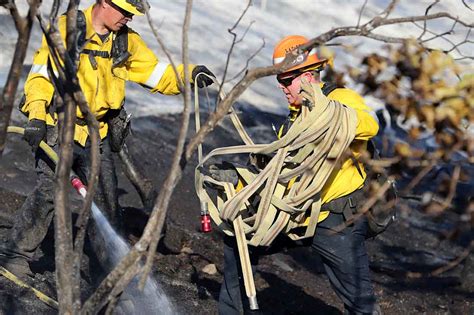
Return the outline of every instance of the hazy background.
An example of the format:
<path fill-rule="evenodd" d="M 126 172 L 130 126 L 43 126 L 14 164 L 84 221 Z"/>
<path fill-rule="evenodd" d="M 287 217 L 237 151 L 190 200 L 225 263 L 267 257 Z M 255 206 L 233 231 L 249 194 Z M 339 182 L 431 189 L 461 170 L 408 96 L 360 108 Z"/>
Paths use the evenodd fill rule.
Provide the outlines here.
<path fill-rule="evenodd" d="M 309 37 L 314 37 L 335 27 L 356 25 L 364 0 L 351 1 L 341 0 L 256 0 L 236 30 L 239 39 L 251 23 L 252 24 L 243 41 L 236 46 L 232 55 L 227 78 L 232 78 L 245 67 L 247 59 L 256 52 L 264 42 L 264 47 L 250 63 L 250 68 L 271 65 L 273 47 L 282 37 L 292 34 L 300 34 Z M 247 5 L 247 0 L 194 0 L 189 38 L 190 58 L 191 63 L 207 65 L 221 80 L 227 55 L 233 37 L 228 32 Z M 182 22 L 184 16 L 186 0 L 165 1 L 161 0 L 151 0 L 151 16 L 175 61 L 180 63 L 181 57 Z M 135 84 L 128 84 L 126 108 L 136 116 L 180 111 L 182 107 L 182 98 L 151 94 Z M 286 102 L 273 77 L 259 79 L 241 96 L 241 100 L 252 104 L 266 111 L 283 114 L 286 110 Z M 4 8 L 0 8 L 0 86 L 4 85 L 13 54 L 17 33 L 9 13 Z M 356 64 L 364 52 L 375 51 L 383 52 L 382 44 L 370 39 L 358 38 L 336 39 L 332 42 L 356 45 L 357 51 L 348 51 L 341 48 L 335 48 L 336 55 L 335 66 L 342 71 L 346 64 Z M 469 23 L 474 23 L 474 13 L 464 6 L 461 0 L 443 0 L 429 12 L 447 11 Z M 129 25 L 141 35 L 161 60 L 169 61 L 159 47 L 149 27 L 146 17 L 136 17 Z M 402 0 L 392 16 L 423 15 L 425 8 L 434 1 L 416 1 Z M 381 12 L 390 1 L 370 0 L 365 7 L 361 24 Z M 386 35 L 401 36 L 420 30 L 412 24 L 401 26 L 381 28 L 378 32 Z M 33 52 L 40 45 L 41 33 L 36 23 L 31 39 L 25 64 L 31 64 Z M 428 23 L 431 28 L 440 32 L 450 30 L 452 23 L 447 20 Z M 449 36 L 452 41 L 458 41 L 466 38 L 466 32 L 456 31 L 461 29 L 456 26 L 454 34 Z M 45 0 L 40 10 L 45 17 L 49 14 L 52 1 Z M 446 48 L 447 42 L 438 38 L 432 45 Z M 27 4 L 25 0 L 19 0 L 16 4 L 26 13 Z M 368 103 L 375 107 L 383 105 L 373 99 L 367 98 Z M 464 53 L 474 51 L 474 44 L 463 47 Z M 79 8 L 86 8 L 94 1 L 82 1 Z M 225 85 L 227 90 L 239 80 L 235 80 Z M 465 62 L 465 66 L 473 70 L 472 63 Z M 465 1 L 469 5 L 474 8 L 474 1 Z M 68 3 L 64 3 L 62 12 Z M 358 89 L 357 85 L 349 87 Z M 474 35 L 469 36 L 474 40 Z"/>

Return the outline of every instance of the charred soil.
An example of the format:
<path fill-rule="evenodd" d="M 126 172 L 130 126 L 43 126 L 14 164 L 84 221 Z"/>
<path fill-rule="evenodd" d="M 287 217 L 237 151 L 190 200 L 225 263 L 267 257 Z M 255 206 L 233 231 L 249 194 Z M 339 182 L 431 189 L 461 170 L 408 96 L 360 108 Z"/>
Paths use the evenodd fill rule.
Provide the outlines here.
<path fill-rule="evenodd" d="M 400 214 L 398 221 L 380 236 L 367 242 L 375 288 L 381 307 L 385 314 L 474 314 L 474 292 L 472 282 L 462 280 L 473 276 L 471 256 L 445 273 L 433 276 L 430 272 L 449 263 L 461 255 L 472 237 L 472 231 L 467 230 L 454 239 L 447 237 L 459 220 L 455 212 L 447 212 L 444 216 L 433 218 L 421 212 L 417 203 L 412 201 Z M 206 234 L 200 232 L 199 204 L 194 191 L 194 168 L 197 161 L 192 161 L 186 166 L 184 175 L 176 189 L 170 205 L 165 236 L 159 246 L 154 269 L 154 275 L 181 314 L 216 314 L 223 267 L 222 241 L 223 235 L 213 225 L 213 232 Z M 257 294 L 260 306 L 264 314 L 342 314 L 343 305 L 332 290 L 319 262 L 308 246 L 289 248 L 263 256 L 260 260 L 256 276 Z M 159 190 L 171 164 L 180 118 L 174 114 L 157 117 L 144 117 L 133 120 L 133 134 L 126 140 L 132 156 L 137 164 Z M 19 209 L 23 200 L 34 189 L 35 179 L 33 161 L 28 146 L 17 136 L 9 136 L 7 148 L 0 162 L 0 226 L 2 231 L 8 231 L 14 212 Z M 148 218 L 149 210 L 143 207 L 137 193 L 126 177 L 118 159 L 116 159 L 119 178 L 120 202 L 125 214 L 125 237 L 132 245 L 139 238 Z M 0 314 L 53 314 L 57 311 L 40 302 L 28 289 L 21 288 L 0 275 Z M 36 276 L 28 283 L 55 299 L 54 254 L 53 234 L 51 228 L 36 261 L 30 265 Z M 263 113 L 253 113 L 252 119 L 243 120 L 253 137 L 258 136 L 261 142 L 271 141 L 274 137 L 270 122 L 280 123 L 285 118 Z M 211 148 L 239 143 L 229 124 L 225 122 L 206 139 L 205 153 Z M 83 296 L 90 294 L 101 275 L 101 269 L 86 248 L 86 258 L 83 285 Z"/>

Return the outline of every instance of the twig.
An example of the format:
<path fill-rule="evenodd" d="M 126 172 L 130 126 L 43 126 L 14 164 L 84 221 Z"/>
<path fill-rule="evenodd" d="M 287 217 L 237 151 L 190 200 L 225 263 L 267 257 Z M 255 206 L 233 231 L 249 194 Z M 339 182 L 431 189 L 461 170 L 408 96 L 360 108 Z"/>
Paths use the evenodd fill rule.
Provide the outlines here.
<path fill-rule="evenodd" d="M 56 26 L 56 16 L 52 13 L 48 32 L 46 26 L 39 13 L 37 16 L 50 49 L 50 55 L 54 61 L 59 74 L 55 84 L 56 90 L 67 105 L 66 122 L 67 127 L 62 129 L 60 148 L 65 153 L 64 158 L 60 160 L 58 167 L 58 186 L 56 212 L 57 231 L 56 236 L 56 261 L 60 309 L 68 312 L 72 312 L 73 302 L 76 313 L 80 307 L 80 268 L 85 232 L 90 213 L 90 208 L 95 190 L 95 184 L 98 178 L 99 164 L 99 142 L 98 123 L 96 119 L 91 113 L 80 87 L 76 72 L 75 62 L 71 59 L 65 48 L 60 34 Z M 77 103 L 87 122 L 91 143 L 91 170 L 88 180 L 88 193 L 76 223 L 79 228 L 74 244 L 72 238 L 72 221 L 71 212 L 67 206 L 67 192 L 72 163 L 72 144 L 74 132 L 74 124 L 76 116 L 76 107 Z M 52 12 L 57 13 L 59 5 L 56 1 L 53 5 Z M 53 73 L 51 77 L 55 81 Z M 75 5 L 71 5 L 74 10 Z M 73 298 L 74 302 L 69 299 Z"/>
<path fill-rule="evenodd" d="M 371 195 L 369 199 L 365 202 L 362 208 L 357 210 L 357 213 L 352 216 L 352 217 L 341 224 L 335 227 L 333 233 L 337 233 L 341 231 L 356 221 L 362 216 L 366 214 L 377 201 L 383 197 L 392 184 L 393 178 L 389 177 L 385 183 L 375 192 Z M 385 206 L 388 210 L 395 205 L 395 201 L 393 201 Z"/>
<path fill-rule="evenodd" d="M 442 210 L 444 210 L 450 206 L 453 199 L 455 195 L 456 191 L 457 183 L 458 185 L 461 169 L 460 165 L 456 165 L 456 166 L 451 177 L 448 195 L 442 204 Z"/>
<path fill-rule="evenodd" d="M 427 20 L 424 20 L 423 23 L 423 30 L 421 34 L 419 35 L 418 40 L 422 40 L 421 39 L 424 35 L 426 33 L 427 27 Z M 426 8 L 425 12 L 425 16 L 427 16 L 429 11 L 433 7 L 438 3 L 439 3 L 439 0 L 436 0 Z"/>
<path fill-rule="evenodd" d="M 407 193 L 413 189 L 432 169 L 435 165 L 435 163 L 436 162 L 432 161 L 419 173 L 418 173 L 416 177 L 410 181 L 410 182 L 405 188 L 402 193 L 406 194 Z"/>
<path fill-rule="evenodd" d="M 122 148 L 119 153 L 119 156 L 124 166 L 127 177 L 131 182 L 138 192 L 141 199 L 144 207 L 149 208 L 153 207 L 154 198 L 156 194 L 152 181 L 141 174 L 139 170 L 133 161 L 128 149 L 128 147 L 125 142 Z"/>
<path fill-rule="evenodd" d="M 472 11 L 474 10 L 468 5 L 467 4 L 465 1 L 466 0 L 461 0 L 465 7 Z"/>
<path fill-rule="evenodd" d="M 237 20 L 234 24 L 228 31 L 233 37 L 233 40 L 229 49 L 226 60 L 223 74 L 222 78 L 221 83 L 219 86 L 218 92 L 216 98 L 216 104 L 217 104 L 223 88 L 227 74 L 228 68 L 230 61 L 231 56 L 234 48 L 237 43 L 236 39 L 237 35 L 234 31 L 234 30 L 239 24 L 242 19 L 248 10 L 253 0 L 249 0 L 246 7 L 245 8 Z M 250 28 L 253 22 L 248 26 L 247 30 Z M 244 37 L 246 33 L 246 31 L 243 36 Z"/>
<path fill-rule="evenodd" d="M 445 265 L 438 268 L 428 273 L 416 272 L 409 272 L 405 275 L 409 278 L 420 278 L 427 275 L 436 276 L 438 276 L 456 267 L 457 266 L 468 257 L 470 253 L 474 248 L 474 240 L 471 240 L 470 244 L 464 250 L 460 255 L 450 262 Z"/>
<path fill-rule="evenodd" d="M 439 268 L 431 272 L 431 275 L 436 276 L 437 276 L 447 271 L 452 269 L 461 263 L 464 259 L 468 257 L 468 256 L 473 249 L 474 247 L 474 240 L 472 240 L 467 248 L 455 259 L 446 265 Z"/>
<path fill-rule="evenodd" d="M 360 10 L 360 11 L 357 23 L 357 27 L 361 26 L 360 25 L 361 18 L 365 8 L 367 4 L 368 0 L 365 0 Z"/>
<path fill-rule="evenodd" d="M 178 73 L 176 65 L 172 57 L 163 41 L 161 39 L 156 28 L 151 19 L 151 18 L 147 4 L 146 0 L 141 0 L 143 5 L 145 9 L 147 20 L 154 36 L 157 42 L 167 57 L 171 65 L 175 75 L 178 81 L 178 86 L 181 92 L 182 91 L 184 90 L 183 82 L 182 82 L 180 74 Z"/>
<path fill-rule="evenodd" d="M 146 261 L 140 281 L 139 288 L 143 290 L 148 276 L 151 270 L 154 257 L 164 224 L 170 199 L 174 189 L 181 176 L 186 163 L 182 158 L 187 133 L 189 125 L 191 102 L 190 75 L 188 67 L 188 57 L 189 53 L 188 40 L 188 32 L 191 18 L 192 0 L 187 0 L 185 16 L 183 26 L 183 38 L 182 47 L 183 51 L 184 79 L 186 83 L 184 87 L 184 109 L 183 109 L 181 126 L 171 168 L 167 177 L 160 190 L 157 203 L 155 205 L 147 226 L 151 227 L 145 230 L 144 235 L 148 234 L 151 239 Z"/>
<path fill-rule="evenodd" d="M 15 23 L 19 36 L 15 47 L 15 51 L 7 78 L 0 100 L 0 157 L 2 156 L 5 145 L 7 129 L 10 119 L 22 69 L 28 45 L 34 18 L 41 2 L 40 0 L 32 0 L 30 3 L 30 7 L 27 15 L 25 18 L 21 17 L 15 4 L 12 0 L 8 5 L 8 7 Z"/>
<path fill-rule="evenodd" d="M 385 9 L 379 16 L 383 18 L 385 18 L 389 16 L 392 12 L 397 4 L 399 0 L 392 0 L 389 4 Z"/>
<path fill-rule="evenodd" d="M 260 47 L 246 60 L 246 64 L 245 65 L 232 79 L 228 80 L 228 82 L 232 81 L 241 76 L 241 74 L 247 70 L 249 66 L 250 61 L 265 47 L 265 41 L 263 37 L 262 39 L 262 43 Z"/>

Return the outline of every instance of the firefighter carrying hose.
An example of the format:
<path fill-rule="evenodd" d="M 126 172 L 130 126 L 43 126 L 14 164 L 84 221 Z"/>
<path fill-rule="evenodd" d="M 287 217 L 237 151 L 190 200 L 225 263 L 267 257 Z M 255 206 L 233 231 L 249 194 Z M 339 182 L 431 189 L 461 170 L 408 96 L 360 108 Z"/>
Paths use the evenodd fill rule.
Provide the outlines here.
<path fill-rule="evenodd" d="M 80 50 L 77 75 L 83 92 L 91 112 L 97 119 L 99 123 L 101 165 L 96 202 L 116 227 L 121 222 L 121 212 L 118 206 L 117 181 L 112 152 L 120 149 L 123 139 L 116 139 L 110 119 L 122 110 L 125 98 L 125 81 L 136 82 L 151 92 L 172 95 L 179 93 L 178 80 L 170 64 L 159 60 L 147 46 L 139 34 L 128 28 L 126 24 L 136 15 L 142 15 L 146 12 L 141 0 L 99 0 L 84 11 L 78 11 L 77 22 L 78 39 L 77 46 Z M 35 154 L 35 165 L 38 176 L 38 181 L 33 193 L 28 196 L 21 208 L 17 211 L 14 225 L 8 233 L 1 233 L 7 237 L 0 241 L 0 264 L 18 276 L 31 275 L 29 264 L 47 232 L 53 216 L 54 166 L 41 150 L 37 150 L 40 142 L 44 140 L 57 152 L 58 148 L 57 116 L 54 103 L 55 91 L 48 70 L 49 49 L 43 37 L 42 45 L 34 56 L 33 65 L 26 81 L 24 90 L 25 96 L 20 110 L 29 117 L 23 138 L 31 145 Z M 90 160 L 91 146 L 86 121 L 78 107 L 74 137 L 73 154 L 73 170 L 84 183 L 90 171 Z M 195 81 L 197 74 L 202 72 L 214 76 L 206 66 L 189 65 L 189 69 L 192 74 L 191 83 L 203 87 L 213 83 L 212 79 L 202 75 Z M 60 16 L 58 24 L 62 39 L 66 39 L 66 16 Z M 177 69 L 180 76 L 184 81 L 184 67 L 180 64 Z"/>
<path fill-rule="evenodd" d="M 379 127 L 371 109 L 367 106 L 360 95 L 349 89 L 328 84 L 323 84 L 320 80 L 320 72 L 328 61 L 319 59 L 313 48 L 302 57 L 298 64 L 277 76 L 278 82 L 288 101 L 290 113 L 286 122 L 281 126 L 278 137 L 283 137 L 301 113 L 304 106 L 315 106 L 303 98 L 302 83 L 307 82 L 319 85 L 327 97 L 355 110 L 357 118 L 355 137 L 349 146 L 352 156 L 343 158 L 332 171 L 321 192 L 322 204 L 316 231 L 310 246 L 319 254 L 332 287 L 344 304 L 346 314 L 380 314 L 380 309 L 376 301 L 369 273 L 369 264 L 365 242 L 367 231 L 367 220 L 364 216 L 337 233 L 335 228 L 342 225 L 364 201 L 362 190 L 366 177 L 364 165 L 356 160 L 367 146 L 367 141 L 376 135 Z M 226 236 L 224 243 L 224 280 L 221 287 L 219 299 L 219 314 L 239 314 L 243 309 L 248 310 L 247 302 L 241 295 L 243 285 L 239 257 L 235 237 Z M 273 55 L 273 64 L 281 63 L 287 53 L 308 42 L 304 36 L 286 36 L 275 47 Z M 210 169 L 212 178 L 238 185 L 239 177 L 229 167 L 225 169 Z M 260 250 L 254 247 L 251 251 L 252 264 L 256 263 Z"/>

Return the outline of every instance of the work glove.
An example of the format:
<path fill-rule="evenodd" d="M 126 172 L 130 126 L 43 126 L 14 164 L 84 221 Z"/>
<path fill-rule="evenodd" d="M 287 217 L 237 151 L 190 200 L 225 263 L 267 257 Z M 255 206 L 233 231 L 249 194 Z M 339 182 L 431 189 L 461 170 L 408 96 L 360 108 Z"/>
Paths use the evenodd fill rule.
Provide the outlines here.
<path fill-rule="evenodd" d="M 321 88 L 320 88 L 318 83 L 310 83 L 307 79 L 303 78 L 301 81 L 301 89 L 300 94 L 303 98 L 303 104 L 307 106 L 311 110 L 315 106 L 322 107 L 327 104 L 329 100 L 327 98 L 322 92 Z"/>
<path fill-rule="evenodd" d="M 215 78 L 215 76 L 206 66 L 202 65 L 196 65 L 192 72 L 192 79 L 194 84 L 197 84 L 199 88 L 200 88 L 211 85 L 214 81 L 212 79 L 205 75 L 199 75 L 196 80 L 196 76 L 200 73 L 204 73 Z"/>
<path fill-rule="evenodd" d="M 210 176 L 214 179 L 218 181 L 224 182 L 228 182 L 236 186 L 238 183 L 239 178 L 237 172 L 232 164 L 225 162 L 221 163 L 223 164 L 213 164 L 209 166 L 208 172 Z"/>
<path fill-rule="evenodd" d="M 25 128 L 24 132 L 23 139 L 27 141 L 32 148 L 32 152 L 36 152 L 38 148 L 41 141 L 45 139 L 46 135 L 46 125 L 45 121 L 36 119 L 31 119 L 33 120 L 30 120 Z"/>

